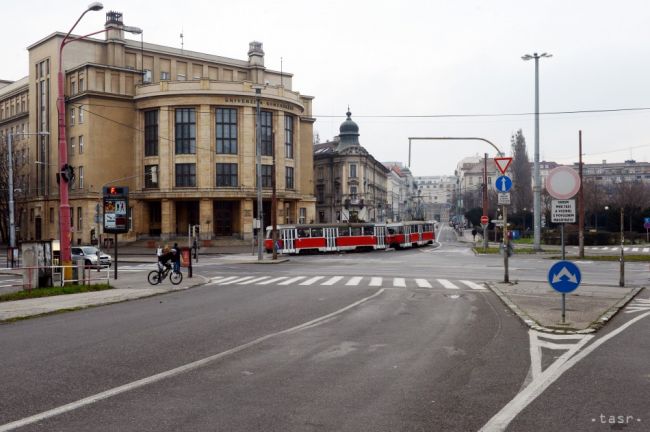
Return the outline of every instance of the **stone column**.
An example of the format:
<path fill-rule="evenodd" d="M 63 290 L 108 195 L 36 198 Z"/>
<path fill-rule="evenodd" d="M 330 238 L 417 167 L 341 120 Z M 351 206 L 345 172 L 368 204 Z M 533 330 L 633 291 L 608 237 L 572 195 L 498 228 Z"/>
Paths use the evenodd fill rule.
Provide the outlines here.
<path fill-rule="evenodd" d="M 175 206 L 175 201 L 168 199 L 163 199 L 161 203 L 161 240 L 168 240 L 176 236 L 176 229 Z"/>
<path fill-rule="evenodd" d="M 199 218 L 200 230 L 200 240 L 211 240 L 213 237 L 214 222 L 213 209 L 213 201 L 210 199 L 201 199 L 200 204 Z"/>
<path fill-rule="evenodd" d="M 253 199 L 245 199 L 241 201 L 242 208 L 240 214 L 240 225 L 242 228 L 242 238 L 245 240 L 252 240 L 253 236 Z"/>

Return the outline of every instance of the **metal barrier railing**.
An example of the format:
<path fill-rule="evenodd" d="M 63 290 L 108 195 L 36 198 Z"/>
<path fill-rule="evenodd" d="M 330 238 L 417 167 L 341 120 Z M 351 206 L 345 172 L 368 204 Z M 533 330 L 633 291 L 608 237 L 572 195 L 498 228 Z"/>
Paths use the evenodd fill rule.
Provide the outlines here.
<path fill-rule="evenodd" d="M 55 265 L 51 266 L 29 266 L 0 269 L 5 274 L 10 274 L 14 273 L 22 277 L 22 282 L 14 284 L 4 285 L 6 287 L 21 287 L 26 290 L 32 289 L 35 285 L 37 286 L 41 278 L 51 279 L 51 286 L 63 286 L 67 283 L 77 283 L 83 285 L 90 285 L 94 283 L 104 282 L 110 284 L 110 267 L 100 268 L 94 268 L 82 266 L 70 265 L 65 266 L 61 265 Z M 73 276 L 66 279 L 66 273 Z"/>

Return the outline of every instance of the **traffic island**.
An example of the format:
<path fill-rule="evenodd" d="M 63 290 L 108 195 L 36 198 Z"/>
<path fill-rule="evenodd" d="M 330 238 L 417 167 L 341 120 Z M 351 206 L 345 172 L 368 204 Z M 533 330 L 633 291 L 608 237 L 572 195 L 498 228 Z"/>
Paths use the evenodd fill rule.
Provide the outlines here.
<path fill-rule="evenodd" d="M 603 327 L 611 318 L 641 291 L 644 287 L 628 288 L 588 285 L 581 285 L 579 289 L 573 293 L 566 294 L 566 319 L 562 323 L 562 314 L 561 295 L 544 282 L 525 282 L 511 283 L 487 283 L 488 287 L 529 327 L 538 331 L 564 334 L 571 333 L 592 333 Z"/>

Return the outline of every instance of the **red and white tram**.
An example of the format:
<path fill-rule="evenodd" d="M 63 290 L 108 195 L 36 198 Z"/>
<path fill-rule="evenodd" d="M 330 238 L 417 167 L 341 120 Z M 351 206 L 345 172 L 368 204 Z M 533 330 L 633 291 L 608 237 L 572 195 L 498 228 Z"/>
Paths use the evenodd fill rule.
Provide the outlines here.
<path fill-rule="evenodd" d="M 303 252 L 329 252 L 384 249 L 391 246 L 396 249 L 430 244 L 435 240 L 434 221 L 409 221 L 388 224 L 380 223 L 353 223 L 277 225 L 278 235 L 278 252 L 290 254 L 297 254 Z M 264 245 L 267 252 L 272 252 L 271 227 L 267 227 Z"/>

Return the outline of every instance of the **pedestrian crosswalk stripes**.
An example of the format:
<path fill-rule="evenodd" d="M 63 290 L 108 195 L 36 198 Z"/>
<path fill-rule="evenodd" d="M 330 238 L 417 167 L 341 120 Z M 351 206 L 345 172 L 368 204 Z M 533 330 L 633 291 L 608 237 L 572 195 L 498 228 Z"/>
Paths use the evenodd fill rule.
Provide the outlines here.
<path fill-rule="evenodd" d="M 344 285 L 349 286 L 354 286 L 359 285 L 360 281 L 364 278 L 362 277 L 360 277 L 356 276 L 358 277 L 353 277 Z"/>
<path fill-rule="evenodd" d="M 343 276 L 337 276 L 330 278 L 330 279 L 320 285 L 324 285 L 328 286 L 333 285 L 342 279 L 343 279 Z"/>
<path fill-rule="evenodd" d="M 326 276 L 316 276 L 300 283 L 300 285 L 306 286 L 311 285 L 320 280 L 324 278 Z"/>
<path fill-rule="evenodd" d="M 437 280 L 444 288 L 449 289 L 458 289 L 460 288 L 448 280 L 444 279 L 437 279 Z"/>
<path fill-rule="evenodd" d="M 617 252 L 621 250 L 620 244 L 619 246 L 595 246 L 587 247 L 586 250 L 599 251 L 604 251 Z M 650 253 L 650 247 L 637 246 L 639 247 L 623 247 L 623 251 L 625 252 L 646 253 Z M 578 246 L 572 246 L 573 249 L 578 249 Z"/>
<path fill-rule="evenodd" d="M 300 280 L 305 278 L 305 276 L 297 276 L 299 277 L 294 277 L 284 281 L 280 282 L 279 285 L 289 285 Z"/>
<path fill-rule="evenodd" d="M 284 276 L 272 278 L 268 276 L 252 276 L 219 276 L 211 278 L 208 285 L 268 285 L 275 284 L 283 286 L 297 285 L 304 286 L 311 286 L 315 285 L 328 286 L 339 284 L 346 286 L 358 286 L 381 287 L 431 289 L 438 289 L 442 288 L 450 290 L 470 289 L 476 291 L 488 291 L 485 287 L 478 283 L 466 280 L 451 281 L 447 279 L 439 279 L 387 277 L 343 276 Z"/>
<path fill-rule="evenodd" d="M 625 309 L 625 313 L 629 313 L 642 312 L 650 311 L 650 299 L 636 299 L 628 305 Z"/>

